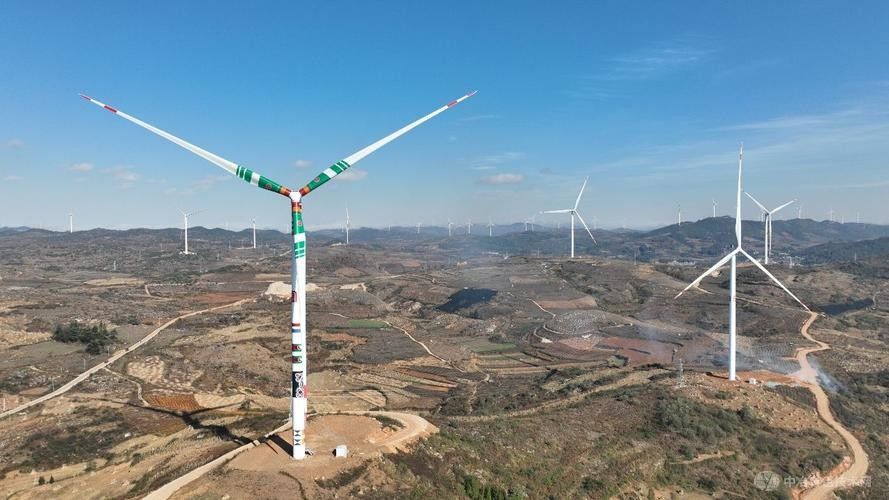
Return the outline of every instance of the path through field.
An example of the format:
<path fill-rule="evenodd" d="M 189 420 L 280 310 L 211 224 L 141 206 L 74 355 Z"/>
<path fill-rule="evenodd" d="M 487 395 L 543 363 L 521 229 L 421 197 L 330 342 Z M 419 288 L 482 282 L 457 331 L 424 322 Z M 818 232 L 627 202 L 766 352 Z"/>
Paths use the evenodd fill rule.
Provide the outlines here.
<path fill-rule="evenodd" d="M 240 305 L 254 299 L 242 299 L 235 302 L 184 314 L 170 320 L 151 332 L 142 339 L 128 347 L 118 351 L 105 361 L 90 368 L 56 390 L 0 414 L 0 419 L 7 417 L 28 409 L 58 396 L 66 393 L 87 379 L 93 374 L 111 365 L 119 359 L 142 346 L 151 340 L 162 331 L 183 319 L 205 313 Z"/>
<path fill-rule="evenodd" d="M 810 317 L 806 320 L 801 329 L 802 336 L 815 343 L 817 347 L 799 348 L 796 354 L 796 359 L 800 365 L 801 369 L 792 375 L 803 381 L 816 398 L 816 404 L 819 417 L 839 434 L 844 439 L 852 453 L 852 464 L 837 476 L 832 477 L 809 489 L 804 491 L 801 498 L 808 500 L 825 500 L 833 498 L 835 490 L 851 487 L 860 484 L 865 480 L 869 465 L 869 458 L 857 438 L 852 434 L 832 415 L 828 397 L 826 393 L 817 381 L 817 371 L 809 362 L 807 356 L 812 353 L 829 349 L 829 344 L 815 339 L 808 332 L 809 328 L 818 317 L 817 313 L 810 313 Z"/>

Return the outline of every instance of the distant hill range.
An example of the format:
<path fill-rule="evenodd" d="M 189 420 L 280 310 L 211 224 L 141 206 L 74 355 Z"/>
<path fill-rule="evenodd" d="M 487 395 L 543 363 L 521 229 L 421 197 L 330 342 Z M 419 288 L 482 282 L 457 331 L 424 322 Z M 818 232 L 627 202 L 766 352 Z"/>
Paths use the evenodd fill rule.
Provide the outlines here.
<path fill-rule="evenodd" d="M 453 228 L 449 238 L 447 226 L 421 226 L 418 234 L 416 226 L 394 226 L 390 228 L 352 228 L 349 241 L 355 245 L 423 251 L 433 248 L 461 258 L 486 253 L 506 255 L 567 255 L 570 247 L 569 230 L 537 225 L 532 228 L 522 223 L 493 225 L 490 230 L 486 222 L 472 225 L 472 234 L 468 236 L 465 225 Z M 594 244 L 583 229 L 579 228 L 575 235 L 576 254 L 639 260 L 639 261 L 708 260 L 734 247 L 734 218 L 723 216 L 667 226 L 647 231 L 625 230 L 593 230 L 598 246 Z M 791 219 L 773 221 L 773 255 L 776 261 L 793 257 L 795 262 L 809 264 L 846 261 L 889 255 L 889 226 L 883 225 Z M 178 228 L 114 230 L 94 229 L 71 234 L 24 227 L 2 227 L 0 233 L 1 238 L 30 238 L 77 242 L 82 245 L 130 246 L 147 238 L 173 245 L 182 240 L 182 230 Z M 196 226 L 189 228 L 189 244 L 223 244 L 233 248 L 252 246 L 252 230 L 233 231 Z M 763 223 L 745 220 L 743 226 L 745 248 L 754 256 L 761 255 L 763 242 Z M 308 231 L 314 245 L 341 245 L 346 238 L 341 228 Z M 277 230 L 256 230 L 260 245 L 289 245 L 290 236 Z"/>

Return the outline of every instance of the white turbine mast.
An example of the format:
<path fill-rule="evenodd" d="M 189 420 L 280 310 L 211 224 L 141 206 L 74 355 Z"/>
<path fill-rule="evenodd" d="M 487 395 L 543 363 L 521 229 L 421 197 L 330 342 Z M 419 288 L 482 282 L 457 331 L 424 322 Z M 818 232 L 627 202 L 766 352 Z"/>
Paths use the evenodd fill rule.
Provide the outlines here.
<path fill-rule="evenodd" d="M 716 200 L 712 200 L 712 217 L 715 218 L 716 216 L 717 204 Z"/>
<path fill-rule="evenodd" d="M 678 205 L 678 225 L 680 225 L 681 227 L 682 219 L 682 214 L 681 205 L 682 204 Z"/>
<path fill-rule="evenodd" d="M 598 244 L 597 243 L 586 223 L 578 211 L 578 207 L 588 179 L 588 176 L 584 181 L 575 202 L 573 208 L 556 210 L 543 211 L 542 214 L 570 214 L 571 220 L 570 240 L 571 244 L 570 251 L 570 257 L 574 259 L 575 253 L 575 237 L 574 233 L 575 219 L 575 215 L 579 220 L 591 238 L 594 244 Z"/>
<path fill-rule="evenodd" d="M 256 219 L 252 217 L 252 229 L 253 245 L 253 249 L 257 249 L 256 230 Z"/>
<path fill-rule="evenodd" d="M 468 218 L 467 231 L 467 235 L 471 235 L 472 222 L 471 218 Z"/>
<path fill-rule="evenodd" d="M 69 212 L 69 234 L 73 234 L 73 212 Z"/>
<path fill-rule="evenodd" d="M 188 217 L 197 214 L 202 210 L 194 210 L 190 212 L 185 210 L 180 210 L 183 216 L 184 220 L 184 250 L 182 253 L 185 255 L 190 255 L 194 252 L 189 252 L 188 243 L 188 228 L 189 226 L 188 221 Z"/>
<path fill-rule="evenodd" d="M 761 210 L 764 217 L 764 264 L 768 265 L 772 246 L 772 228 L 773 214 L 795 202 L 797 200 L 792 200 L 771 210 L 769 210 L 748 192 L 745 191 L 745 195 L 749 197 Z"/>
<path fill-rule="evenodd" d="M 448 220 L 447 226 L 448 232 L 448 236 L 449 238 L 452 237 L 453 225 L 453 223 L 449 217 Z"/>
<path fill-rule="evenodd" d="M 350 231 L 351 227 L 350 214 L 347 203 L 346 208 L 345 231 L 345 244 L 349 246 L 350 240 Z"/>
<path fill-rule="evenodd" d="M 492 234 L 493 228 L 493 224 L 492 219 L 489 215 L 489 222 L 488 226 L 489 230 L 489 237 L 492 237 L 493 233 Z"/>
<path fill-rule="evenodd" d="M 807 311 L 810 309 L 803 303 L 758 261 L 749 255 L 742 247 L 741 196 L 741 188 L 743 153 L 743 144 L 739 149 L 738 179 L 736 198 L 735 228 L 736 242 L 736 248 L 721 259 L 676 295 L 675 299 L 690 289 L 697 286 L 705 277 L 709 276 L 729 262 L 731 263 L 729 317 L 729 380 L 733 381 L 737 380 L 736 363 L 737 330 L 736 325 L 736 304 L 737 258 L 739 254 L 743 256 L 757 267 Z"/>

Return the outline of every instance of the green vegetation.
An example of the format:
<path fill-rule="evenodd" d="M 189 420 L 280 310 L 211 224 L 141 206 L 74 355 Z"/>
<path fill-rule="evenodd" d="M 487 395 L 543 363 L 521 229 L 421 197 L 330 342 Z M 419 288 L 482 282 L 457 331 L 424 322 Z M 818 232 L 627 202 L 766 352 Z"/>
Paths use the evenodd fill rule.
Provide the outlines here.
<path fill-rule="evenodd" d="M 523 497 L 506 490 L 499 486 L 490 484 L 484 484 L 476 477 L 472 475 L 468 475 L 464 478 L 463 485 L 464 493 L 472 500 L 518 500 Z"/>
<path fill-rule="evenodd" d="M 72 321 L 67 325 L 58 325 L 54 328 L 52 338 L 56 341 L 66 343 L 80 343 L 86 345 L 86 351 L 90 354 L 98 354 L 108 345 L 115 343 L 117 340 L 117 334 L 116 330 L 108 330 L 104 323 L 90 326 L 76 321 Z"/>
<path fill-rule="evenodd" d="M 396 419 L 389 417 L 385 415 L 377 414 L 368 414 L 368 416 L 372 416 L 374 418 L 383 425 L 383 429 L 391 429 L 396 431 L 403 428 L 403 424 Z"/>

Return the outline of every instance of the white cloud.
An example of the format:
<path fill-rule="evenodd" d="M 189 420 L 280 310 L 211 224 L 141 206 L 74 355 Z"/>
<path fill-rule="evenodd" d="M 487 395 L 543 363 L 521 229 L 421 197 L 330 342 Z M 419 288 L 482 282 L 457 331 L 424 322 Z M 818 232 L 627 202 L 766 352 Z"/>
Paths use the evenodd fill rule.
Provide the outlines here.
<path fill-rule="evenodd" d="M 5 144 L 6 147 L 12 149 L 20 149 L 24 148 L 25 144 L 21 139 L 15 138 L 13 138 L 8 140 Z"/>
<path fill-rule="evenodd" d="M 114 180 L 118 181 L 121 188 L 130 188 L 134 186 L 135 182 L 140 179 L 140 175 L 127 167 L 114 167 L 116 168 L 106 169 L 104 172 L 111 174 Z"/>
<path fill-rule="evenodd" d="M 641 50 L 636 52 L 611 59 L 612 67 L 598 78 L 610 80 L 640 80 L 654 78 L 679 69 L 690 66 L 704 60 L 713 54 L 713 50 L 701 48 L 683 44 L 667 44 Z"/>
<path fill-rule="evenodd" d="M 292 163 L 295 168 L 306 168 L 312 165 L 312 161 L 303 159 L 298 159 Z"/>
<path fill-rule="evenodd" d="M 497 168 L 497 166 L 516 161 L 526 158 L 526 154 L 522 152 L 513 151 L 507 152 L 483 156 L 476 158 L 470 162 L 470 168 L 474 170 L 488 170 Z"/>
<path fill-rule="evenodd" d="M 334 177 L 340 180 L 351 182 L 363 180 L 367 176 L 368 172 L 366 170 L 351 168 Z"/>
<path fill-rule="evenodd" d="M 94 170 L 94 165 L 90 163 L 83 162 L 77 163 L 70 166 L 68 169 L 75 172 L 84 173 Z"/>
<path fill-rule="evenodd" d="M 479 179 L 479 182 L 483 184 L 493 185 L 508 184 L 515 184 L 523 182 L 524 178 L 524 174 L 502 173 L 483 177 Z"/>

